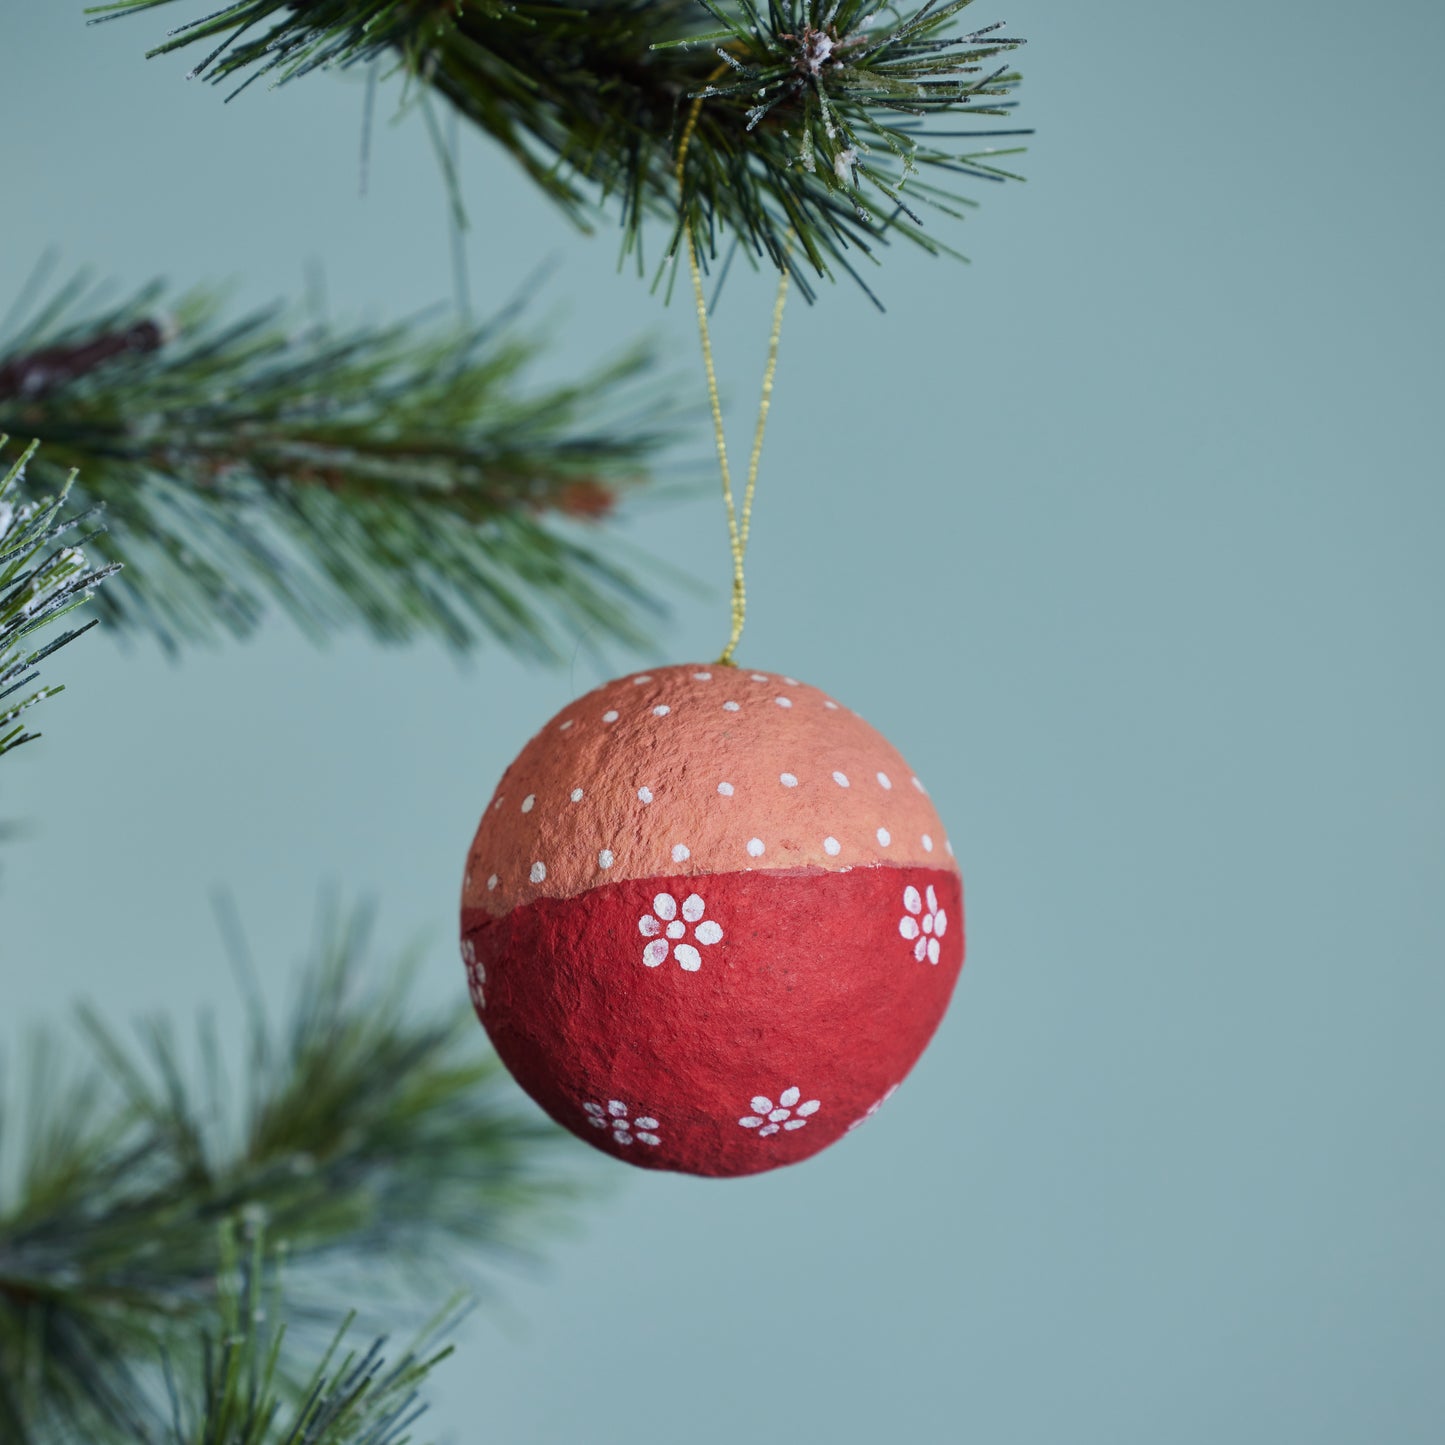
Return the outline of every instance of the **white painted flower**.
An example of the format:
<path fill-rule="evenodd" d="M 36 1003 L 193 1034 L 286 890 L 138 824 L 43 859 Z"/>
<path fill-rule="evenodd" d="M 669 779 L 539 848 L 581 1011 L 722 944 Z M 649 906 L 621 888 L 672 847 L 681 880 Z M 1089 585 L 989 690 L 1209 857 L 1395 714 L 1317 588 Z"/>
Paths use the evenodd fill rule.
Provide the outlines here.
<path fill-rule="evenodd" d="M 635 1141 L 651 1146 L 660 1144 L 660 1137 L 656 1131 L 660 1126 L 660 1120 L 646 1115 L 630 1118 L 627 1103 L 613 1099 L 605 1105 L 595 1102 L 586 1102 L 583 1106 L 589 1122 L 593 1127 L 611 1130 L 612 1143 L 628 1147 Z"/>
<path fill-rule="evenodd" d="M 939 905 L 934 887 L 930 884 L 926 889 L 926 903 L 914 886 L 910 885 L 904 889 L 904 906 L 907 911 L 899 923 L 899 932 L 904 940 L 914 941 L 913 956 L 919 962 L 927 958 L 931 964 L 938 964 L 941 950 L 939 940 L 947 929 L 947 914 Z"/>
<path fill-rule="evenodd" d="M 480 1011 L 486 1007 L 485 995 L 486 973 L 485 966 L 477 960 L 473 941 L 465 938 L 461 944 L 461 955 L 467 971 L 469 993 L 475 1007 Z"/>
<path fill-rule="evenodd" d="M 866 1109 L 865 1113 L 847 1126 L 846 1132 L 852 1132 L 872 1118 L 879 1110 L 896 1092 L 900 1085 L 895 1083 L 882 1096 Z"/>
<path fill-rule="evenodd" d="M 638 925 L 641 934 L 651 940 L 644 948 L 643 960 L 647 967 L 656 967 L 663 963 L 671 952 L 684 971 L 694 972 L 700 970 L 702 957 L 694 943 L 686 941 L 691 925 L 693 939 L 705 946 L 715 945 L 723 938 L 723 931 L 719 924 L 704 917 L 706 905 L 697 893 L 690 894 L 680 905 L 670 893 L 663 892 L 653 899 L 653 912 L 642 915 Z"/>
<path fill-rule="evenodd" d="M 759 1137 L 767 1137 L 782 1130 L 793 1131 L 805 1127 L 809 1117 L 819 1109 L 821 1101 L 814 1099 L 799 1103 L 801 1092 L 795 1085 L 782 1092 L 776 1106 L 770 1098 L 759 1095 L 751 1098 L 750 1105 L 755 1112 L 739 1119 L 739 1124 L 744 1128 L 757 1130 Z"/>

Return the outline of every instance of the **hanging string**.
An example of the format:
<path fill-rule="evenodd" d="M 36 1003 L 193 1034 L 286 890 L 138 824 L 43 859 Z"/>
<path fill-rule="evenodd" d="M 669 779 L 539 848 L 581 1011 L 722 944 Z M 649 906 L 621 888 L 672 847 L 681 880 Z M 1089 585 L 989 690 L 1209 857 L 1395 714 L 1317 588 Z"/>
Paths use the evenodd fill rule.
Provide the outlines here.
<path fill-rule="evenodd" d="M 763 441 L 770 408 L 789 278 L 785 251 L 772 318 L 772 324 L 757 420 L 739 519 L 733 488 L 709 328 L 707 306 L 691 219 L 684 214 L 682 231 L 693 289 L 727 519 L 732 563 L 731 630 L 729 640 L 717 663 L 730 667 L 745 624 L 747 603 L 744 564 Z M 690 107 L 679 140 L 675 173 L 681 204 L 686 158 L 706 94 L 698 94 Z M 708 85 L 727 71 L 724 64 L 708 78 Z"/>

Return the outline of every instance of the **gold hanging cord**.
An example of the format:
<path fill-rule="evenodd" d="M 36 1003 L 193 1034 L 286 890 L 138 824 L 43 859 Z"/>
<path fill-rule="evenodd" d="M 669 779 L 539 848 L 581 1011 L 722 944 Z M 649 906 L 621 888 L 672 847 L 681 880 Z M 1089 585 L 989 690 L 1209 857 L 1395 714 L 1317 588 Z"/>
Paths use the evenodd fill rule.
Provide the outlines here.
<path fill-rule="evenodd" d="M 718 660 L 719 665 L 735 666 L 733 658 L 746 620 L 746 594 L 744 564 L 763 440 L 770 407 L 789 278 L 785 255 L 772 316 L 772 326 L 755 431 L 739 521 L 734 498 L 700 265 L 690 219 L 685 214 L 682 228 L 692 282 L 727 517 L 732 561 L 731 633 L 727 645 Z M 682 205 L 685 162 L 705 95 L 696 95 L 680 135 L 675 172 L 680 201 Z M 709 85 L 727 71 L 725 63 L 708 78 Z"/>

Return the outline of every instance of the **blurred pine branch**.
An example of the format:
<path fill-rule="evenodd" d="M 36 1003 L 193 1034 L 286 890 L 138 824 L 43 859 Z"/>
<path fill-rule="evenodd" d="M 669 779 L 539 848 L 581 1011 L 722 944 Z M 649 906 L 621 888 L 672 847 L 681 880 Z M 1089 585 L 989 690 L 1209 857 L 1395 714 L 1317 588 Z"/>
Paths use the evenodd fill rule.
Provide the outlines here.
<path fill-rule="evenodd" d="M 643 217 L 661 215 L 673 229 L 667 255 L 675 260 L 682 219 L 690 218 L 709 258 L 728 232 L 747 256 L 781 267 L 800 251 L 815 274 L 846 271 L 862 283 L 856 264 L 897 235 L 935 252 L 952 250 L 924 229 L 924 211 L 956 218 L 976 201 L 957 193 L 959 181 L 992 183 L 1011 176 L 999 160 L 1016 152 L 990 142 L 1027 133 L 1016 128 L 938 129 L 936 123 L 1008 116 L 1019 77 L 1001 58 L 1023 43 L 990 24 L 968 34 L 950 30 L 971 0 L 930 0 L 913 10 L 858 0 L 509 0 L 236 0 L 174 30 L 150 55 L 206 45 L 191 75 L 229 87 L 228 98 L 263 76 L 278 85 L 321 69 L 367 64 L 404 72 L 420 105 L 434 91 L 510 152 L 539 186 L 582 223 L 594 198 L 618 200 L 628 247 L 639 250 Z M 681 198 L 673 176 L 679 130 L 690 100 L 707 96 L 688 153 Z M 102 20 L 172 5 L 175 0 L 119 0 L 91 9 Z M 804 274 L 796 279 L 806 296 L 814 293 Z"/>
<path fill-rule="evenodd" d="M 78 536 L 77 530 L 94 521 L 94 514 L 63 515 L 74 477 L 65 477 L 57 496 L 29 499 L 23 492 L 26 466 L 34 460 L 37 447 L 32 442 L 10 466 L 0 471 L 0 756 L 37 737 L 21 718 L 30 708 L 64 690 L 62 685 L 47 685 L 25 692 L 38 678 L 37 664 L 96 624 L 94 620 L 39 642 L 38 635 L 92 597 L 93 590 L 118 570 L 117 565 L 90 567 L 84 548 L 94 542 L 97 530 Z M 0 458 L 4 455 L 9 440 L 0 428 Z"/>
<path fill-rule="evenodd" d="M 360 1301 L 364 1318 L 381 1321 L 487 1281 L 482 1266 L 528 1254 L 577 1189 L 551 1162 L 557 1131 L 522 1106 L 466 1008 L 422 1018 L 406 1005 L 408 968 L 395 969 L 386 983 L 361 983 L 368 921 L 359 913 L 332 913 L 303 976 L 299 1001 L 282 1027 L 269 1024 L 253 987 L 245 1000 L 247 1053 L 243 1082 L 226 1079 L 213 1021 L 200 1029 L 200 1081 L 187 1070 L 172 1026 L 148 1022 L 139 1051 L 124 1046 L 91 1008 L 81 1014 L 93 1063 L 68 1066 L 53 1039 L 32 1048 L 22 1116 L 11 1103 L 0 1121 L 0 1438 L 12 1445 L 142 1434 L 155 1426 L 157 1361 L 191 1371 L 228 1274 L 218 1250 L 222 1227 L 265 1238 L 285 1260 L 293 1344 L 334 1328 L 345 1304 Z"/>
<path fill-rule="evenodd" d="M 263 1231 L 256 1231 L 245 1254 L 228 1226 L 222 1230 L 216 1317 L 204 1334 L 200 1366 L 183 1376 L 168 1368 L 165 1374 L 171 1408 L 170 1428 L 148 1438 L 171 1445 L 401 1445 L 415 1439 L 410 1430 L 426 1411 L 417 1391 L 432 1370 L 453 1351 L 435 1343 L 456 1322 L 459 1310 L 446 1308 L 393 1364 L 386 1361 L 384 1337 L 360 1352 L 349 1344 L 352 1321 L 349 1317 L 337 1329 L 320 1359 L 307 1371 L 293 1363 L 301 1352 L 287 1334 L 279 1272 L 268 1264 Z"/>
<path fill-rule="evenodd" d="M 640 640 L 639 614 L 659 610 L 630 565 L 602 555 L 587 536 L 676 433 L 676 416 L 660 388 L 650 351 L 640 345 L 573 383 L 524 391 L 518 378 L 540 348 L 515 332 L 510 314 L 468 330 L 411 323 L 344 330 L 289 327 L 275 310 L 224 320 L 214 297 L 197 291 L 170 303 L 159 285 L 113 305 L 101 305 L 82 279 L 61 288 L 0 342 L 0 430 L 45 443 L 31 468 L 39 480 L 59 484 L 71 468 L 80 470 L 73 496 L 84 506 L 104 502 L 108 526 L 93 550 L 126 570 L 96 601 L 104 621 L 155 635 L 167 645 L 251 631 L 274 602 L 318 638 L 349 622 L 390 643 L 430 634 L 461 650 L 489 635 L 523 654 L 557 659 L 583 641 Z"/>

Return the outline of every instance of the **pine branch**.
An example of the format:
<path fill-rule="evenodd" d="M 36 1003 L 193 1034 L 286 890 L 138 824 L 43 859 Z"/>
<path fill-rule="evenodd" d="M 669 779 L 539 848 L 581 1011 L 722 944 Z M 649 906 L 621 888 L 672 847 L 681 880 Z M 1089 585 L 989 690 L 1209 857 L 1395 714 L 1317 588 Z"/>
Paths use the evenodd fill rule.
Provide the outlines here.
<path fill-rule="evenodd" d="M 518 1259 L 576 1190 L 550 1167 L 555 1130 L 515 1106 L 499 1065 L 485 1051 L 469 1010 L 418 1020 L 406 1006 L 406 971 L 384 986 L 358 987 L 357 974 L 366 949 L 363 917 L 332 918 L 304 975 L 300 1001 L 284 1029 L 270 1027 L 251 991 L 245 1083 L 236 1089 L 224 1077 L 212 1027 L 200 1031 L 203 1083 L 191 1084 L 172 1029 L 157 1021 L 146 1026 L 141 1054 L 125 1048 L 92 1012 L 83 1016 L 95 1063 L 67 1077 L 52 1042 L 33 1050 L 24 1140 L 12 1114 L 0 1118 L 0 1141 L 14 1153 L 1 1177 L 16 1181 L 0 1205 L 0 1438 L 22 1445 L 92 1432 L 142 1432 L 154 1416 L 153 1362 L 164 1352 L 181 1370 L 194 1366 L 196 1337 L 216 1306 L 219 1227 L 229 1223 L 247 1236 L 260 1229 L 287 1260 L 292 1318 L 302 1326 L 335 1328 L 339 1299 L 362 1300 L 376 1319 L 422 1290 L 433 1300 L 454 1293 L 459 1279 L 481 1288 L 480 1262 Z"/>
<path fill-rule="evenodd" d="M 26 467 L 37 452 L 34 443 L 0 477 L 0 756 L 40 736 L 27 730 L 20 717 L 32 707 L 64 690 L 60 685 L 43 686 L 17 697 L 38 678 L 37 663 L 95 625 L 94 621 L 61 633 L 42 645 L 31 645 L 33 637 L 94 596 L 92 591 L 117 570 L 116 564 L 92 569 L 83 549 L 94 541 L 96 533 L 68 542 L 62 540 L 89 519 L 89 514 L 60 518 L 74 478 L 65 478 L 58 496 L 25 502 L 19 495 Z M 0 427 L 0 456 L 9 441 Z"/>
<path fill-rule="evenodd" d="M 934 252 L 951 250 L 924 230 L 924 209 L 957 217 L 971 201 L 955 191 L 959 178 L 993 183 L 1011 175 L 998 162 L 1014 149 L 956 148 L 947 142 L 1024 135 L 1019 129 L 938 130 L 938 118 L 1007 116 L 1018 75 L 997 60 L 1023 43 L 991 25 L 968 34 L 948 33 L 970 0 L 930 0 L 908 14 L 864 0 L 507 0 L 236 0 L 173 31 L 151 56 L 201 44 L 210 47 L 191 74 L 239 91 L 261 77 L 283 84 L 319 69 L 378 63 L 432 88 L 501 145 L 579 222 L 594 196 L 619 200 L 628 246 L 639 247 L 642 218 L 658 214 L 674 227 L 668 253 L 675 261 L 682 217 L 689 216 L 711 257 L 725 232 L 777 267 L 784 266 L 794 240 L 816 274 L 857 273 L 855 263 L 897 234 Z M 672 175 L 680 127 L 692 98 L 706 96 L 688 155 L 681 205 Z M 170 5 L 175 0 L 118 0 L 91 11 L 104 20 Z"/>
<path fill-rule="evenodd" d="M 418 1396 L 418 1386 L 452 1350 L 433 1343 L 457 1321 L 457 1310 L 446 1309 L 393 1365 L 386 1362 L 382 1338 L 360 1353 L 347 1345 L 351 1320 L 339 1327 L 319 1361 L 304 1373 L 290 1364 L 297 1351 L 287 1347 L 282 1295 L 275 1269 L 268 1267 L 261 1233 L 252 1242 L 249 1256 L 242 1256 L 229 1228 L 223 1231 L 217 1319 L 204 1338 L 201 1364 L 190 1392 L 167 1370 L 172 1425 L 163 1438 L 175 1445 L 401 1445 L 425 1409 Z"/>
<path fill-rule="evenodd" d="M 223 322 L 214 298 L 195 292 L 169 306 L 159 285 L 102 309 L 79 280 L 52 297 L 20 332 L 0 341 L 0 430 L 44 441 L 35 473 L 56 480 L 78 467 L 77 498 L 106 504 L 108 529 L 94 549 L 127 570 L 97 601 L 104 621 L 157 636 L 166 645 L 250 632 L 274 601 L 314 636 L 354 622 L 385 642 L 431 634 L 462 650 L 488 634 L 524 654 L 554 658 L 572 650 L 576 637 L 638 639 L 638 610 L 658 610 L 627 568 L 600 556 L 581 533 L 606 514 L 675 432 L 675 419 L 657 392 L 649 351 L 639 347 L 574 383 L 523 393 L 517 378 L 539 347 L 514 333 L 509 315 L 465 333 L 415 323 L 344 331 L 287 328 L 274 310 Z"/>

